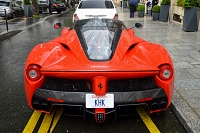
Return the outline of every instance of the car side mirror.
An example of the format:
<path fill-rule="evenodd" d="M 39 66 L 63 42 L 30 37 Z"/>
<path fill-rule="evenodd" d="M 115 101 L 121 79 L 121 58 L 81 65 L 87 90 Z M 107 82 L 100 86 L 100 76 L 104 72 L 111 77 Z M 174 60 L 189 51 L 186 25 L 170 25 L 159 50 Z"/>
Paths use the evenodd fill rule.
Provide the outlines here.
<path fill-rule="evenodd" d="M 54 23 L 54 28 L 57 29 L 61 28 L 62 26 L 62 24 L 60 23 L 56 23 L 55 25 Z"/>

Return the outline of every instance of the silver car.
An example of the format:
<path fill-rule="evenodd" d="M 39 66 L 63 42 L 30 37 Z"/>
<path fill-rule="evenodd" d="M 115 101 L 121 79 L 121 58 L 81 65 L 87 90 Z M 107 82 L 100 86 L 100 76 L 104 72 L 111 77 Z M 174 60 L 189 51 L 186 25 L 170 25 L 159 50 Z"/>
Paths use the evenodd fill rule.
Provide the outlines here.
<path fill-rule="evenodd" d="M 24 11 L 22 7 L 15 2 L 10 0 L 0 0 L 0 17 L 8 17 L 7 18 L 7 19 L 14 18 L 19 16 L 23 16 L 24 15 Z M 6 16 L 5 15 L 5 9 L 6 11 Z"/>

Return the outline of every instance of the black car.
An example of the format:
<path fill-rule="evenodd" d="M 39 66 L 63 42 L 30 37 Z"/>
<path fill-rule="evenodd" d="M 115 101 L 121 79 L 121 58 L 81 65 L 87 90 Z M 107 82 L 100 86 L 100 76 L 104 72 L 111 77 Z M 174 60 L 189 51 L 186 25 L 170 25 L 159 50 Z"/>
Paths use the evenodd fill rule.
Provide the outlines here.
<path fill-rule="evenodd" d="M 65 5 L 65 3 L 60 0 L 54 0 L 52 1 L 53 3 L 52 11 L 57 11 L 58 13 L 62 13 L 61 12 L 66 10 L 67 9 Z"/>
<path fill-rule="evenodd" d="M 64 5 L 66 4 L 60 0 L 53 0 L 51 1 L 53 5 L 52 6 L 52 12 L 56 11 L 57 13 L 61 13 L 61 12 L 66 10 L 68 8 Z M 40 0 L 38 1 L 39 11 L 40 13 L 43 12 L 49 13 L 49 6 L 45 3 L 47 3 L 46 0 Z"/>

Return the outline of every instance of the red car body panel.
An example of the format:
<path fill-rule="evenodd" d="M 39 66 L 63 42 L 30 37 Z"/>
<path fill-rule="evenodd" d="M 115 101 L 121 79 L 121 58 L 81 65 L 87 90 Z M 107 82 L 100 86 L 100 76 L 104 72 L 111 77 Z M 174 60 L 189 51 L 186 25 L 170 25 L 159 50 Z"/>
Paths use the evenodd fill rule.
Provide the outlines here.
<path fill-rule="evenodd" d="M 24 80 L 25 89 L 27 100 L 29 105 L 33 110 L 32 103 L 32 98 L 35 92 L 43 83 L 46 77 L 52 77 L 69 79 L 85 79 L 91 81 L 92 85 L 88 88 L 92 88 L 94 95 L 105 95 L 108 91 L 108 81 L 115 79 L 120 79 L 141 78 L 153 76 L 158 86 L 163 89 L 167 96 L 167 106 L 163 109 L 151 110 L 150 113 L 157 112 L 165 109 L 169 107 L 171 103 L 173 93 L 174 85 L 174 71 L 170 80 L 162 80 L 158 75 L 160 70 L 158 66 L 165 64 L 169 65 L 174 70 L 172 61 L 168 53 L 164 47 L 158 44 L 151 43 L 144 40 L 134 35 L 133 29 L 123 30 L 122 31 L 118 44 L 114 53 L 111 59 L 106 61 L 92 61 L 88 59 L 80 43 L 79 39 L 75 30 L 63 29 L 61 36 L 49 42 L 37 45 L 33 49 L 30 53 L 27 59 L 25 66 L 24 72 L 26 73 L 27 69 L 31 64 L 35 64 L 39 65 L 42 76 L 39 80 L 35 81 L 31 81 L 25 73 Z M 98 85 L 101 81 L 103 88 L 98 90 Z M 63 102 L 62 99 L 53 99 L 58 101 Z M 50 113 L 49 111 L 40 110 L 43 112 Z M 139 101 L 143 99 L 138 99 Z"/>

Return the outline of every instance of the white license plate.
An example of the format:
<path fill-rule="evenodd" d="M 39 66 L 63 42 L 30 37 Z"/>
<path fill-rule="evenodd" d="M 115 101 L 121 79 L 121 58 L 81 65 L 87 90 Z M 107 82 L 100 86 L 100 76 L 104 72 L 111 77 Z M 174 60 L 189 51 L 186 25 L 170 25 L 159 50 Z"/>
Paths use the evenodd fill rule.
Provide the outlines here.
<path fill-rule="evenodd" d="M 114 108 L 114 94 L 108 94 L 101 96 L 97 96 L 94 94 L 86 94 L 86 108 Z"/>

